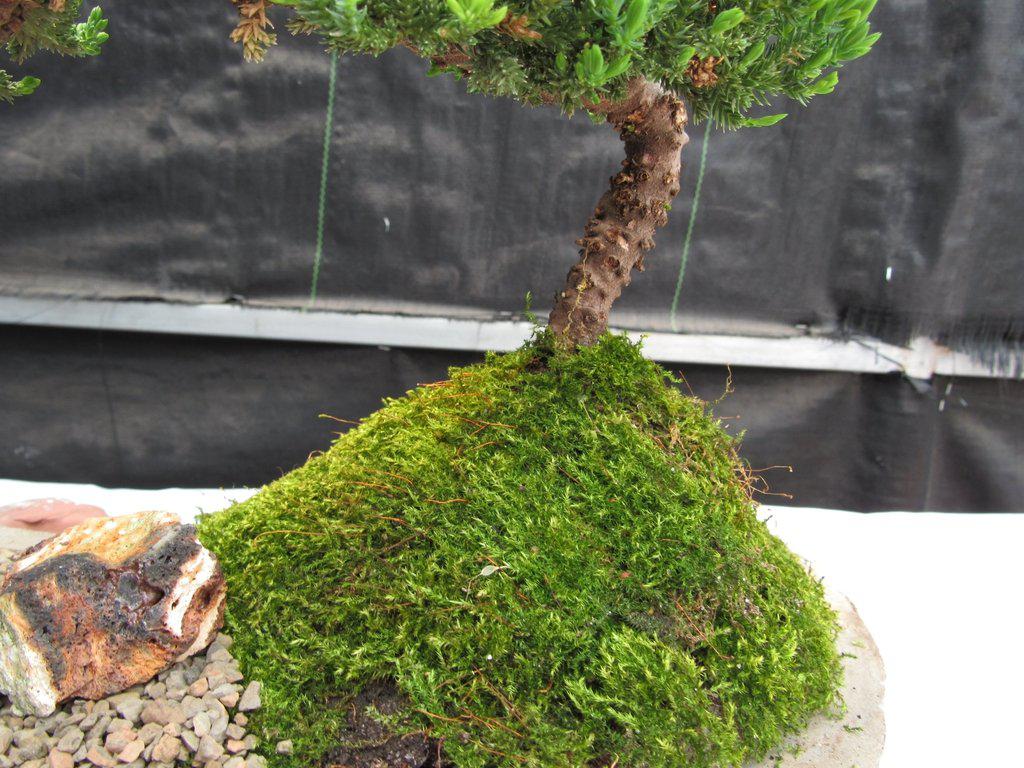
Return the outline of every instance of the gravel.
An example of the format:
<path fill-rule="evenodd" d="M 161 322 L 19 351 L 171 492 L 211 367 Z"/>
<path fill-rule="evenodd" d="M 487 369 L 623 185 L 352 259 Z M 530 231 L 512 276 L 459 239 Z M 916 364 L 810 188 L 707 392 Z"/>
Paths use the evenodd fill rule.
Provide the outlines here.
<path fill-rule="evenodd" d="M 98 701 L 74 700 L 65 703 L 50 717 L 38 718 L 17 712 L 6 698 L 0 694 L 0 768 L 171 768 L 178 765 L 199 768 L 266 768 L 266 759 L 252 751 L 257 747 L 257 738 L 246 731 L 247 714 L 260 707 L 260 684 L 254 681 L 247 684 L 231 651 L 232 639 L 221 633 L 205 651 L 175 665 L 147 683 Z M 16 553 L 0 549 L 0 574 Z"/>

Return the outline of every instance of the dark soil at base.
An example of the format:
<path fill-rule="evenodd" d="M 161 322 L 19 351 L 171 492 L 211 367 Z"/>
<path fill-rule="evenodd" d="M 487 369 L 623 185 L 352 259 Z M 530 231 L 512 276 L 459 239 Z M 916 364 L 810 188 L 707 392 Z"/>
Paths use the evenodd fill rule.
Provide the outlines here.
<path fill-rule="evenodd" d="M 397 715 L 408 708 L 408 703 L 390 682 L 375 682 L 365 687 L 350 705 L 347 726 L 339 738 L 343 745 L 330 752 L 324 761 L 323 768 L 440 768 L 443 763 L 440 742 L 422 733 L 395 735 L 390 733 L 382 722 L 371 714 L 372 709 L 384 716 Z"/>

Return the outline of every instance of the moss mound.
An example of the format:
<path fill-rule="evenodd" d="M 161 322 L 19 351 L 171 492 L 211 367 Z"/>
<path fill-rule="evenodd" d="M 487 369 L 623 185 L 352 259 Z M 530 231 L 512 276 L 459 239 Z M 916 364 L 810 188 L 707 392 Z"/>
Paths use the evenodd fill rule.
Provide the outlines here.
<path fill-rule="evenodd" d="M 314 766 L 348 737 L 343 726 L 359 691 L 387 680 L 397 686 L 407 706 L 373 714 L 390 734 L 425 733 L 455 766 L 729 766 L 762 755 L 816 712 L 835 703 L 841 672 L 834 642 L 837 625 L 820 586 L 756 518 L 733 442 L 699 400 L 681 395 L 665 373 L 622 337 L 610 337 L 572 357 L 549 353 L 543 336 L 519 351 L 451 372 L 449 381 L 424 385 L 392 401 L 317 456 L 243 503 L 200 521 L 200 536 L 221 560 L 229 583 L 227 621 L 246 674 L 264 682 L 264 706 L 253 725 L 264 732 L 273 766 Z M 296 741 L 291 758 L 270 754 L 281 737 Z"/>

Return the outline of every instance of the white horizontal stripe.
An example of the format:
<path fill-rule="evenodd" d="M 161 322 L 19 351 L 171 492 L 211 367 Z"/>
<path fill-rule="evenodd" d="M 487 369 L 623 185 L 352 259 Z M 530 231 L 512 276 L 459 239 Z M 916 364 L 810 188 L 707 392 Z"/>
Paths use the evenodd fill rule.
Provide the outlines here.
<path fill-rule="evenodd" d="M 291 309 L 221 304 L 194 304 L 141 301 L 0 297 L 0 323 L 8 324 L 210 336 L 469 351 L 507 351 L 516 348 L 529 336 L 533 328 L 528 322 Z M 648 357 L 664 362 L 866 373 L 902 372 L 915 379 L 929 379 L 933 374 L 1002 379 L 1002 374 L 962 353 L 955 352 L 922 337 L 906 348 L 867 338 L 840 340 L 812 336 L 774 337 L 629 331 L 630 338 L 645 338 L 644 352 Z"/>

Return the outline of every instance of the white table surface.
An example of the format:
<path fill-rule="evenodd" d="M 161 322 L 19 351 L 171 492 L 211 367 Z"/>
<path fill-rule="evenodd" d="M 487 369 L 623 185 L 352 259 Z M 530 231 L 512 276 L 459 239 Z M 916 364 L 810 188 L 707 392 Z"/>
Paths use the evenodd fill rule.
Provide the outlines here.
<path fill-rule="evenodd" d="M 769 526 L 814 568 L 831 588 L 848 596 L 856 605 L 881 650 L 887 673 L 884 707 L 887 724 L 887 741 L 882 761 L 883 768 L 999 768 L 1024 765 L 1019 736 L 1024 723 L 1024 514 L 853 513 L 835 510 L 765 506 L 760 509 Z M 34 498 L 61 498 L 102 507 L 111 515 L 154 509 L 172 510 L 188 521 L 201 511 L 215 511 L 254 492 L 248 489 L 169 489 L 150 491 L 0 480 L 0 506 Z"/>

